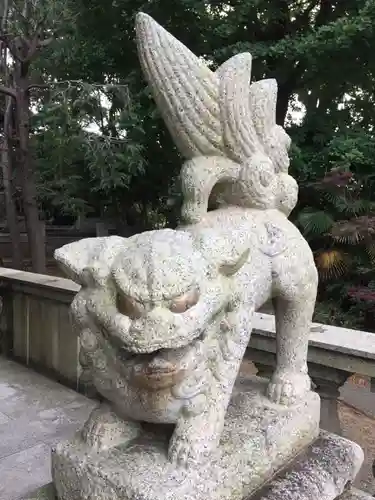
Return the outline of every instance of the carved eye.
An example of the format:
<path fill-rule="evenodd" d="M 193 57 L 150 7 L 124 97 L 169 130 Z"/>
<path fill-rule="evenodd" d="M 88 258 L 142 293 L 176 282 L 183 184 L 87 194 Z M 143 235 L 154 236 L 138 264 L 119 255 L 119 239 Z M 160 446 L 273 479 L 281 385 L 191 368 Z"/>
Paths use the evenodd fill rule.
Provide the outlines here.
<path fill-rule="evenodd" d="M 120 313 L 127 316 L 132 319 L 139 319 L 142 315 L 142 308 L 141 304 L 131 297 L 122 295 L 123 294 L 117 294 L 117 308 Z"/>
<path fill-rule="evenodd" d="M 170 311 L 174 313 L 181 313 L 185 312 L 189 309 L 196 305 L 199 299 L 199 294 L 198 290 L 192 290 L 178 297 L 173 300 L 170 306 Z"/>

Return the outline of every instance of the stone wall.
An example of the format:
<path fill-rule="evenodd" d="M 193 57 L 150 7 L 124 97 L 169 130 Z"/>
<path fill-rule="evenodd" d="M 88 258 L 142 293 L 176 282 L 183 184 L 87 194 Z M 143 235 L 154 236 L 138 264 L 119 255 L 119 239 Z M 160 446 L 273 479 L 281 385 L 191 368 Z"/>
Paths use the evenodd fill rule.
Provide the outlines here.
<path fill-rule="evenodd" d="M 0 268 L 0 286 L 3 305 L 0 326 L 0 347 L 2 352 L 51 376 L 61 382 L 75 389 L 79 387 L 78 341 L 70 320 L 69 306 L 74 296 L 79 287 L 69 280 L 60 278 Z"/>

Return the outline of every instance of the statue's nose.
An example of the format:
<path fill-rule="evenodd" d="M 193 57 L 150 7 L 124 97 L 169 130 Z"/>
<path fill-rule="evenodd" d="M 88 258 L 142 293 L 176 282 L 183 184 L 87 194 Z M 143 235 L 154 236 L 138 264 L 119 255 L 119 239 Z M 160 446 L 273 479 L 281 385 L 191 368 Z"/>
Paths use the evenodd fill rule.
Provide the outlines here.
<path fill-rule="evenodd" d="M 132 321 L 124 348 L 132 352 L 152 353 L 157 350 L 164 349 L 176 349 L 187 345 L 198 336 L 197 332 L 187 327 L 183 320 L 182 315 L 177 315 L 164 308 L 156 308 L 143 317 Z"/>
<path fill-rule="evenodd" d="M 173 334 L 173 314 L 161 308 L 155 308 L 143 317 L 132 321 L 129 333 L 133 342 L 141 344 L 147 351 L 147 346 L 151 347 L 147 352 L 152 352 L 154 345 L 164 344 L 163 340 L 168 339 Z"/>
<path fill-rule="evenodd" d="M 172 328 L 173 318 L 173 314 L 169 311 L 163 308 L 159 307 L 155 307 L 145 315 L 140 318 L 136 319 L 132 321 L 131 330 L 142 332 L 143 335 L 151 332 L 155 330 L 161 331 L 160 328 Z"/>

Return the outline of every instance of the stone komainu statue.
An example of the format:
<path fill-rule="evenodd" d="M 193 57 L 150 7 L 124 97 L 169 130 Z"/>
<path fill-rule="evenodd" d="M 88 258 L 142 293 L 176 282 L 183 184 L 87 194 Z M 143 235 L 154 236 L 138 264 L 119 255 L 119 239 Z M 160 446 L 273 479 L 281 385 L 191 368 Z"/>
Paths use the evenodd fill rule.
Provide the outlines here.
<path fill-rule="evenodd" d="M 277 365 L 267 390 L 268 399 L 278 404 L 292 405 L 304 398 L 311 388 L 307 370 L 307 352 L 310 324 L 316 298 L 317 274 L 310 248 L 297 229 L 287 218 L 297 200 L 297 184 L 288 174 L 288 136 L 275 120 L 277 86 L 275 80 L 265 80 L 250 84 L 251 54 L 240 54 L 230 59 L 215 72 L 144 13 L 137 16 L 137 37 L 140 60 L 160 111 L 180 151 L 186 159 L 181 174 L 184 199 L 183 212 L 185 225 L 175 230 L 152 231 L 127 238 L 113 237 L 89 239 L 67 245 L 55 252 L 56 259 L 71 278 L 82 286 L 72 304 L 73 316 L 80 332 L 81 360 L 105 402 L 92 413 L 80 436 L 87 446 L 100 450 L 127 443 L 140 433 L 143 422 L 176 424 L 167 450 L 170 462 L 191 466 L 207 458 L 218 445 L 234 383 L 251 335 L 253 312 L 270 298 L 274 299 L 277 336 Z M 209 202 L 217 205 L 215 210 L 207 211 Z"/>

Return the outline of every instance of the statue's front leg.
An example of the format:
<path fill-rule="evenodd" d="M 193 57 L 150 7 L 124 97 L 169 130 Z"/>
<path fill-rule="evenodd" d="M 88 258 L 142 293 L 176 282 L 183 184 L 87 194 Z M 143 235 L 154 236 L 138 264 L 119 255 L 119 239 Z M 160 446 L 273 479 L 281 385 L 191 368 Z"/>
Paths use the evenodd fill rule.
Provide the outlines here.
<path fill-rule="evenodd" d="M 139 423 L 123 419 L 116 414 L 108 403 L 103 403 L 92 411 L 81 432 L 81 437 L 85 444 L 96 451 L 103 451 L 122 444 L 126 444 L 137 437 L 141 428 Z"/>
<path fill-rule="evenodd" d="M 193 414 L 183 411 L 179 417 L 169 445 L 169 459 L 173 462 L 187 467 L 198 464 L 205 460 L 218 445 L 224 425 L 225 416 L 240 366 L 251 335 L 253 308 L 250 306 L 246 307 L 242 306 L 237 308 L 228 314 L 222 325 L 222 331 L 218 331 L 215 335 L 216 348 L 215 359 L 211 360 L 212 366 L 210 376 L 210 383 L 206 395 L 206 401 L 200 414 Z M 211 343 L 213 339 L 206 341 Z"/>
<path fill-rule="evenodd" d="M 274 300 L 276 324 L 277 359 L 276 368 L 268 388 L 268 394 L 271 400 L 279 404 L 292 405 L 301 400 L 312 387 L 307 368 L 307 360 L 308 346 L 312 317 L 315 305 L 317 283 L 314 272 L 311 272 L 311 281 L 303 287 L 296 287 L 293 295 L 279 297 Z"/>

